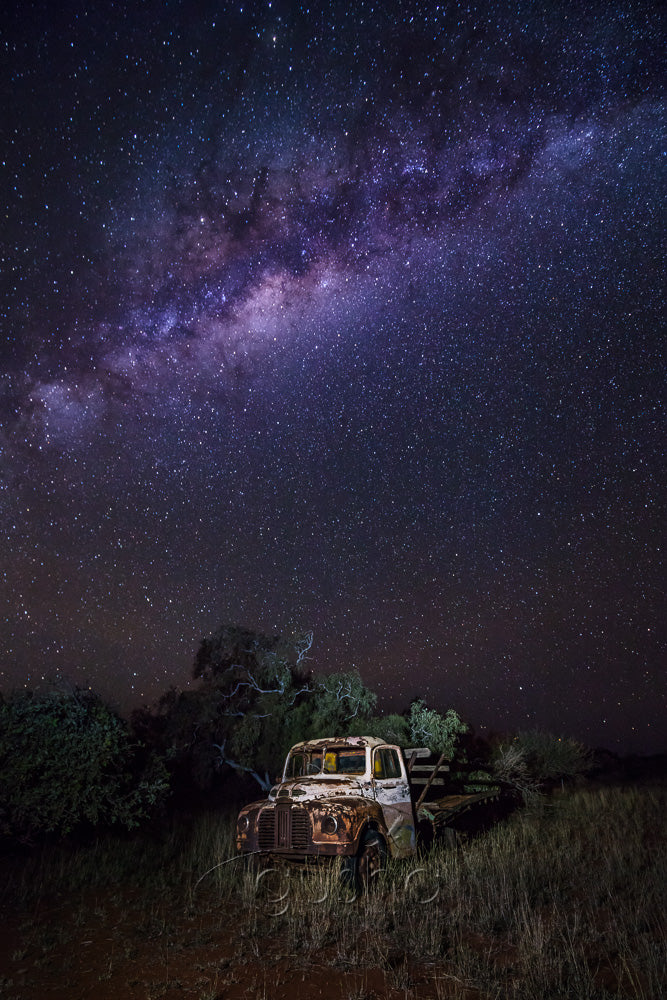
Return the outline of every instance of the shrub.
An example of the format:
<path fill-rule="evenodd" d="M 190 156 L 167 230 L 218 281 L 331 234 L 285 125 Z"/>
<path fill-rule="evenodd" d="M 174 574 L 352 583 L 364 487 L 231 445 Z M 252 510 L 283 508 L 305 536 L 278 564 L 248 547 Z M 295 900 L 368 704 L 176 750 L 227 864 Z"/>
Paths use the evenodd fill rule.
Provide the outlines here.
<path fill-rule="evenodd" d="M 135 827 L 151 807 L 165 796 L 168 782 L 165 768 L 161 761 L 143 756 L 141 747 L 131 742 L 125 723 L 93 694 L 76 690 L 67 694 L 53 692 L 45 694 L 18 693 L 0 704 L 0 832 L 26 839 L 39 832 L 67 833 L 80 824 L 119 824 L 127 828 Z"/>
<path fill-rule="evenodd" d="M 588 770 L 592 764 L 590 754 L 582 744 L 575 740 L 538 731 L 518 733 L 511 741 L 499 744 L 494 754 L 493 765 L 494 774 L 500 780 L 516 789 L 526 798 L 539 792 L 544 785 L 551 781 L 572 778 Z"/>

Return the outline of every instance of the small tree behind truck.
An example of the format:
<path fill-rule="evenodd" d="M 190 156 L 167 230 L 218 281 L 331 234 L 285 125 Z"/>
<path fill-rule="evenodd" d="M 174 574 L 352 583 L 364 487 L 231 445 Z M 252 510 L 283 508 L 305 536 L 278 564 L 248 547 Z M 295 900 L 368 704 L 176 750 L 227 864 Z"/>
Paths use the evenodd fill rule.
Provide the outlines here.
<path fill-rule="evenodd" d="M 443 756 L 434 764 L 418 764 L 432 755 L 428 748 L 405 750 L 374 737 L 338 737 L 297 743 L 287 754 L 281 780 L 271 789 L 268 799 L 251 803 L 242 809 L 237 820 L 237 849 L 243 854 L 256 854 L 272 860 L 280 858 L 294 862 L 341 857 L 346 871 L 354 878 L 366 883 L 387 857 L 406 858 L 417 853 L 417 831 L 425 826 L 433 833 L 446 828 L 450 821 L 475 804 L 497 797 L 497 789 L 464 795 L 442 795 L 443 775 L 448 769 Z"/>

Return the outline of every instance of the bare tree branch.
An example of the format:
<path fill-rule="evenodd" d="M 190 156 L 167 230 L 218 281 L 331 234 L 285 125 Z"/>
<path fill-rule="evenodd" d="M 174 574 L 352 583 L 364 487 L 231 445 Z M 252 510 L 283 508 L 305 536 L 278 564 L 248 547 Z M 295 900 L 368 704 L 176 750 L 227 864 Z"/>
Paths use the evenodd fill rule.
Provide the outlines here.
<path fill-rule="evenodd" d="M 314 634 L 312 630 L 294 639 L 294 647 L 297 655 L 296 658 L 296 666 L 301 667 L 303 661 L 307 658 L 306 655 L 311 648 L 314 640 Z"/>
<path fill-rule="evenodd" d="M 250 774 L 258 783 L 263 791 L 269 791 L 272 786 L 268 771 L 263 778 L 256 770 L 251 767 L 243 765 L 227 757 L 225 751 L 225 742 L 221 744 L 212 744 L 214 748 L 219 751 L 219 757 L 216 761 L 217 766 L 227 765 L 235 770 L 244 772 Z"/>
<path fill-rule="evenodd" d="M 284 695 L 291 677 L 286 675 L 277 679 L 277 687 L 269 688 L 262 688 L 249 669 L 238 666 L 239 670 L 243 669 L 249 680 L 243 681 L 238 681 L 236 685 L 232 691 L 224 695 L 225 699 L 230 701 L 242 687 L 247 687 L 261 695 L 275 694 Z M 291 706 L 299 695 L 310 690 L 309 684 L 307 684 L 298 690 L 292 693 L 288 704 Z"/>

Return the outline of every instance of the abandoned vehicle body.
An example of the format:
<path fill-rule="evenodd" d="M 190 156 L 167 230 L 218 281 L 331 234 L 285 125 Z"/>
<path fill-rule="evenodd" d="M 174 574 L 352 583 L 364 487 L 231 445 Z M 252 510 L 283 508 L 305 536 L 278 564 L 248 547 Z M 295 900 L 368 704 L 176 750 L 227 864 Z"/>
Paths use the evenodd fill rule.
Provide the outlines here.
<path fill-rule="evenodd" d="M 240 812 L 237 824 L 237 848 L 243 853 L 264 853 L 297 861 L 315 857 L 372 857 L 379 859 L 388 852 L 393 857 L 406 857 L 416 852 L 415 814 L 404 757 L 400 748 L 373 737 L 349 737 L 314 740 L 298 744 L 291 749 L 286 760 L 281 782 L 272 789 L 267 800 L 251 803 Z"/>
<path fill-rule="evenodd" d="M 237 823 L 236 846 L 242 854 L 297 862 L 342 857 L 343 869 L 357 881 L 365 882 L 380 869 L 386 856 L 399 859 L 413 856 L 417 850 L 417 831 L 425 844 L 437 836 L 457 833 L 448 825 L 470 810 L 497 798 L 499 788 L 464 794 L 443 794 L 448 767 L 443 753 L 437 761 L 428 748 L 403 749 L 375 737 L 335 737 L 298 743 L 288 753 L 281 779 L 271 790 L 267 799 L 251 803 L 240 811 Z"/>

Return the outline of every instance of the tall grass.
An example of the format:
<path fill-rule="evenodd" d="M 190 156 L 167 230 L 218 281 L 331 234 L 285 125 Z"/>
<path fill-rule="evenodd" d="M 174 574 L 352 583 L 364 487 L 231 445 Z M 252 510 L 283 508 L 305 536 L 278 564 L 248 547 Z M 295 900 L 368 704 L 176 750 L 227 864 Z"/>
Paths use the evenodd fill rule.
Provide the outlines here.
<path fill-rule="evenodd" d="M 141 891 L 173 891 L 179 894 L 209 868 L 235 856 L 234 837 L 235 813 L 226 815 L 218 812 L 200 814 L 192 818 L 180 816 L 171 820 L 164 828 L 151 834 L 139 833 L 117 835 L 110 833 L 101 835 L 88 845 L 64 843 L 58 846 L 48 845 L 34 850 L 21 864 L 5 859 L 3 882 L 0 886 L 0 901 L 9 899 L 30 901 L 37 897 L 73 890 L 103 888 L 112 885 L 131 885 Z M 230 884 L 236 884 L 233 869 L 238 874 L 239 863 L 237 859 L 226 869 L 220 869 L 207 884 L 222 888 L 224 871 Z"/>
<path fill-rule="evenodd" d="M 414 864 L 389 863 L 374 892 L 351 905 L 330 869 L 308 874 L 283 874 L 274 886 L 259 884 L 252 903 L 284 938 L 286 949 L 305 960 L 325 956 L 333 963 L 404 970 L 416 962 L 438 964 L 452 996 L 471 988 L 508 998 L 563 997 L 631 997 L 657 1000 L 667 989 L 667 957 L 665 824 L 667 797 L 663 787 L 622 790 L 581 791 L 541 803 L 457 850 L 437 848 Z"/>
<path fill-rule="evenodd" d="M 130 885 L 145 896 L 147 907 L 159 892 L 180 903 L 185 913 L 196 910 L 221 927 L 234 923 L 242 954 L 259 955 L 268 936 L 298 962 L 344 968 L 382 968 L 397 988 L 407 988 L 414 967 L 431 968 L 438 996 L 463 998 L 467 991 L 510 1000 L 564 998 L 657 1000 L 667 994 L 667 831 L 667 788 L 659 786 L 582 790 L 541 801 L 475 839 L 453 848 L 438 847 L 412 862 L 389 862 L 371 894 L 354 899 L 342 886 L 335 866 L 257 871 L 234 855 L 232 818 L 210 813 L 187 823 L 175 823 L 158 838 L 107 838 L 73 853 L 63 849 L 41 853 L 11 875 L 11 891 L 23 898 L 93 886 Z"/>

